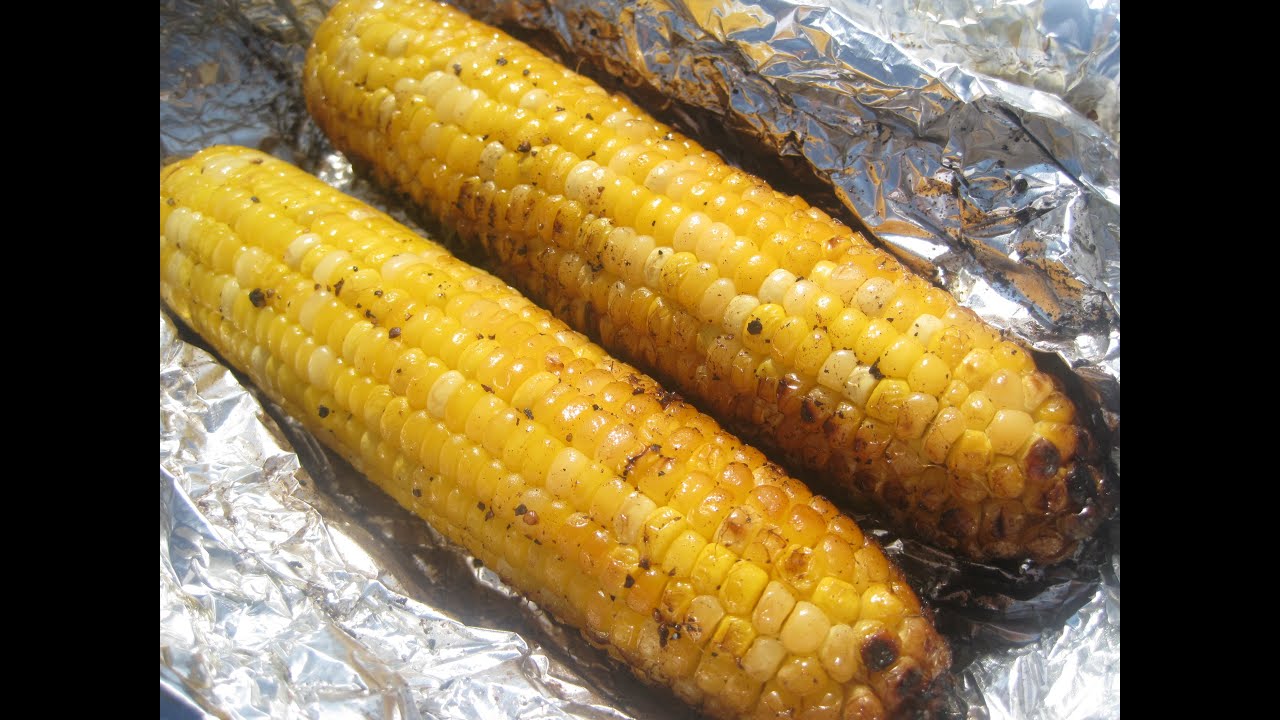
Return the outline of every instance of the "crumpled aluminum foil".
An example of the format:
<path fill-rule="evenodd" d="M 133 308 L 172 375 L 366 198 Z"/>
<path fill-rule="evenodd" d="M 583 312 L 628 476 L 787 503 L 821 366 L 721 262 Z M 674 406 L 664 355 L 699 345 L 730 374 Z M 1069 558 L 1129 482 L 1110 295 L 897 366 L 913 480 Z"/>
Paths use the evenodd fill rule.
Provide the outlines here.
<path fill-rule="evenodd" d="M 993 321 L 1073 367 L 1114 434 L 1113 465 L 1119 467 L 1119 7 L 1115 2 L 883 2 L 876 5 L 835 0 L 827 8 L 775 0 L 652 0 L 622 10 L 605 0 L 516 0 L 472 9 L 543 47 L 581 60 L 586 73 L 619 77 L 633 92 L 660 91 L 677 99 L 655 110 L 713 144 L 716 131 L 778 151 L 785 169 L 831 184 L 828 210 L 843 202 L 875 237 Z M 671 717 L 678 701 L 640 684 L 580 638 L 514 597 L 491 572 L 451 549 L 267 403 L 267 413 L 206 355 L 180 341 L 161 313 L 161 684 L 213 715 L 236 717 Z M 964 566 L 929 549 L 876 532 L 938 611 L 938 623 L 957 651 L 954 714 L 971 718 L 1099 718 L 1119 716 L 1119 518 L 1092 553 L 1047 572 Z M 358 178 L 307 118 L 298 83 L 306 44 L 331 2 L 244 0 L 209 4 L 171 0 L 161 4 L 161 162 L 221 141 L 255 146 L 287 159 L 412 224 L 403 207 Z"/>

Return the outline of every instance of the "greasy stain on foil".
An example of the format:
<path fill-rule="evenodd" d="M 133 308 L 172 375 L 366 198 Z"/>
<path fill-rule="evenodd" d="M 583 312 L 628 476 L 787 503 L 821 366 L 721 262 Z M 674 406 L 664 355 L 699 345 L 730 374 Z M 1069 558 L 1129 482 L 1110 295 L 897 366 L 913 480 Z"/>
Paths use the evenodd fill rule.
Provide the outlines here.
<path fill-rule="evenodd" d="M 710 129 L 725 146 L 745 138 L 779 155 L 784 165 L 826 180 L 832 198 L 910 266 L 946 286 L 977 312 L 1073 368 L 1119 437 L 1119 8 L 1117 2 L 853 2 L 650 0 L 633 7 L 597 0 L 517 0 L 495 4 L 459 3 L 509 28 L 549 34 L 585 73 L 610 73 L 634 89 L 671 94 L 665 109 L 684 128 Z M 266 413 L 227 371 L 179 341 L 161 314 L 161 682 L 210 713 L 235 717 L 321 716 L 328 717 L 668 717 L 671 706 L 583 641 L 521 600 L 488 570 L 451 548 L 276 412 Z M 416 227 L 400 202 L 362 179 L 307 118 L 298 80 L 307 43 L 332 2 L 244 0 L 230 3 L 161 3 L 161 162 L 220 142 L 272 151 Z M 1043 579 L 1042 593 L 1066 609 L 1046 619 L 1041 601 L 976 589 L 936 551 L 884 535 L 888 552 L 923 584 L 953 642 L 978 633 L 1004 649 L 974 651 L 962 658 L 957 682 L 967 718 L 1093 718 L 1119 715 L 1119 520 L 1111 525 L 1113 555 L 1096 563 L 1102 582 L 1083 582 L 1066 572 Z M 960 594 L 959 606 L 990 610 L 990 621 L 954 618 L 946 604 Z M 1110 454 L 1118 474 L 1119 445 Z"/>

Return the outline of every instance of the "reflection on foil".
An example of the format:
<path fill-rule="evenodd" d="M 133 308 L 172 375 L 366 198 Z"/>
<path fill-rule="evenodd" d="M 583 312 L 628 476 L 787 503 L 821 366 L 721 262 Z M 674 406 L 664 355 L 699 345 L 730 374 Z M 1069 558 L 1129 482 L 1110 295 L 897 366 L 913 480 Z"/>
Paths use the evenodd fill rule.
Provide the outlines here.
<path fill-rule="evenodd" d="M 522 0 L 492 4 L 461 0 L 479 16 L 549 41 L 588 72 L 677 98 L 666 110 L 690 129 L 699 127 L 698 113 L 830 183 L 834 196 L 911 266 L 944 284 L 982 315 L 1074 368 L 1108 426 L 1119 429 L 1119 8 L 1116 2 L 998 0 L 807 4 L 776 0 L 650 0 L 623 8 L 603 0 Z M 679 703 L 638 682 L 572 632 L 515 598 L 487 568 L 474 566 L 269 406 L 274 422 L 226 370 L 181 340 L 161 313 L 161 682 L 211 714 L 234 717 L 497 717 L 667 718 Z M 974 719 L 1119 717 L 1119 520 L 1098 555 L 1041 576 L 1030 598 L 1009 589 L 1007 571 L 960 568 L 937 551 L 885 537 L 888 550 L 938 608 L 939 625 L 957 647 L 959 714 Z M 177 0 L 161 3 L 161 162 L 221 142 L 258 147 L 301 166 L 414 226 L 400 201 L 373 188 L 332 148 L 307 117 L 298 82 L 307 42 L 332 2 L 245 0 L 209 4 Z M 1119 443 L 1110 454 L 1118 475 Z"/>

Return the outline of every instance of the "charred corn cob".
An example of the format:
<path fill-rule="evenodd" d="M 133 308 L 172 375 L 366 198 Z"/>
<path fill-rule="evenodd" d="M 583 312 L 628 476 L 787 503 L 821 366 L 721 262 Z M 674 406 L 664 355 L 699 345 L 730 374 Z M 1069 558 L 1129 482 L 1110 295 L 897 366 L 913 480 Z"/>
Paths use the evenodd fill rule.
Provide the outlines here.
<path fill-rule="evenodd" d="M 848 517 L 651 380 L 607 354 L 494 277 L 464 264 L 384 215 L 268 155 L 241 148 L 217 147 L 160 171 L 161 295 L 167 304 L 272 397 L 395 499 L 476 555 L 519 590 L 635 670 L 717 717 L 881 718 L 910 706 L 947 666 L 950 654 L 900 573 Z"/>
<path fill-rule="evenodd" d="M 666 377 L 736 431 L 798 467 L 824 475 L 880 506 L 902 530 L 979 559 L 1029 557 L 1044 563 L 1063 558 L 1101 522 L 1107 505 L 1104 477 L 1076 409 L 1056 380 L 1038 369 L 1028 352 L 852 231 L 802 200 L 776 192 L 640 110 L 511 38 L 452 9 L 429 2 L 355 0 L 338 4 L 318 30 L 307 61 L 304 84 L 310 112 L 341 149 L 372 164 L 376 173 L 423 204 L 438 221 L 486 249 L 502 276 L 613 351 Z"/>

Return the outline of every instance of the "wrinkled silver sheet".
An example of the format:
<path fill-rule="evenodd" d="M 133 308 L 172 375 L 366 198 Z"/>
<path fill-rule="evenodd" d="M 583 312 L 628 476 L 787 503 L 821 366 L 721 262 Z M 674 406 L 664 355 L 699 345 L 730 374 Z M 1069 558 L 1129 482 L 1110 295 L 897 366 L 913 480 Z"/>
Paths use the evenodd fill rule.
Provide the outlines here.
<path fill-rule="evenodd" d="M 797 159 L 828 180 L 876 237 L 1001 326 L 1064 359 L 1102 400 L 1108 425 L 1119 424 L 1119 3 L 1013 2 L 834 3 L 832 8 L 769 0 L 752 3 L 650 0 L 624 12 L 602 0 L 523 0 L 478 8 L 491 20 L 552 33 L 560 45 L 633 85 L 658 89 Z M 161 682 L 213 714 L 235 717 L 672 717 L 672 699 L 640 685 L 580 640 L 511 595 L 486 568 L 476 568 L 286 421 L 278 426 L 210 360 L 177 341 L 161 313 Z M 889 542 L 889 552 L 927 577 L 922 592 L 939 607 L 939 621 L 960 648 L 979 634 L 956 683 L 960 714 L 972 718 L 1102 718 L 1119 716 L 1119 521 L 1112 528 L 1110 563 L 1045 581 L 1048 589 L 1030 600 L 955 588 L 969 577 L 912 544 Z M 161 161 L 223 141 L 269 150 L 406 219 L 400 207 L 356 177 L 307 118 L 297 81 L 307 43 L 331 2 L 243 0 L 226 3 L 161 3 Z M 1005 606 L 984 622 L 966 610 Z M 1059 617 L 1049 605 L 1083 604 Z M 1099 116 L 1096 125 L 1071 107 Z M 281 426 L 298 451 L 290 454 Z"/>

